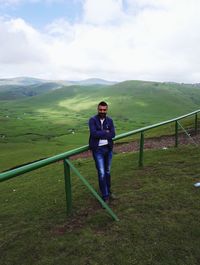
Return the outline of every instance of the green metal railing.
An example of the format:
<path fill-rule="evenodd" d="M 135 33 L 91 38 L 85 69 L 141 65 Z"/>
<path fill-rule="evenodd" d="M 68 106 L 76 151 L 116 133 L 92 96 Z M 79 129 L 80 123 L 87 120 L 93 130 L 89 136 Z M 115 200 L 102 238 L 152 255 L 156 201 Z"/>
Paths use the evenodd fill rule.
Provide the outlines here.
<path fill-rule="evenodd" d="M 61 160 L 63 160 L 64 166 L 65 188 L 66 196 L 66 200 L 67 214 L 71 215 L 72 211 L 72 199 L 71 184 L 70 169 L 75 173 L 96 198 L 112 217 L 114 220 L 118 221 L 119 219 L 112 210 L 102 199 L 94 189 L 84 177 L 80 173 L 75 167 L 69 159 L 71 156 L 76 155 L 89 150 L 89 146 L 86 145 L 79 148 L 71 150 L 67 152 L 59 154 L 55 156 L 48 158 L 35 162 L 29 164 L 15 169 L 0 173 L 0 182 L 2 182 L 23 174 L 51 164 Z M 185 118 L 190 116 L 195 115 L 194 128 L 196 135 L 198 130 L 198 114 L 200 110 L 195 111 L 181 116 L 176 118 L 148 126 L 121 134 L 117 136 L 113 139 L 115 141 L 140 133 L 140 139 L 139 162 L 139 167 L 143 167 L 144 161 L 144 132 L 167 124 L 175 122 L 175 147 L 178 147 L 178 128 L 180 127 L 185 130 L 179 121 Z"/>

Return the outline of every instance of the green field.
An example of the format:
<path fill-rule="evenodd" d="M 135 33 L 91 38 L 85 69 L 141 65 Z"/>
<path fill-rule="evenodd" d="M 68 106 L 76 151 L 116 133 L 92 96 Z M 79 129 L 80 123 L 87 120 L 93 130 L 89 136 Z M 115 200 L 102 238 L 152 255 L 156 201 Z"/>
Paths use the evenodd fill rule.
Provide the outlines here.
<path fill-rule="evenodd" d="M 106 86 L 99 85 L 81 86 L 65 86 L 58 89 L 52 90 L 52 83 L 40 85 L 39 88 L 32 85 L 27 87 L 6 87 L 0 86 L 0 148 L 2 151 L 0 155 L 0 170 L 4 170 L 14 166 L 49 156 L 84 145 L 88 143 L 88 118 L 96 113 L 96 107 L 99 101 L 106 100 L 109 104 L 109 115 L 113 117 L 116 127 L 116 133 L 118 134 L 148 125 L 176 117 L 198 109 L 200 104 L 200 87 L 196 85 L 190 85 L 136 81 L 127 81 L 118 84 Z M 165 132 L 160 132 L 166 134 L 174 133 L 174 129 L 171 125 Z"/>
<path fill-rule="evenodd" d="M 121 265 L 147 265 L 151 264 L 158 265 L 198 265 L 200 257 L 199 243 L 200 231 L 199 220 L 200 216 L 199 189 L 192 185 L 200 180 L 200 154 L 199 147 L 181 147 L 165 150 L 145 152 L 145 165 L 143 169 L 138 169 L 137 163 L 138 159 L 137 153 L 115 155 L 113 160 L 112 175 L 112 189 L 118 196 L 118 200 L 112 202 L 111 207 L 120 219 L 119 223 L 115 222 L 98 203 L 90 193 L 82 184 L 76 176 L 72 174 L 73 200 L 73 217 L 66 217 L 63 169 L 62 163 L 55 164 L 2 183 L 0 195 L 1 207 L 0 232 L 0 265 L 60 265 L 64 264 L 75 265 L 110 265 L 114 264 Z M 83 159 L 74 162 L 78 169 L 96 189 L 97 187 L 96 171 L 92 159 Z"/>
<path fill-rule="evenodd" d="M 65 264 L 74 265 L 170 265 L 198 265 L 200 257 L 199 242 L 200 233 L 199 220 L 199 189 L 194 187 L 194 183 L 200 181 L 200 154 L 199 147 L 190 146 L 153 151 L 145 151 L 144 160 L 144 169 L 138 168 L 138 153 L 116 154 L 113 159 L 112 174 L 112 189 L 118 196 L 118 200 L 112 202 L 111 207 L 119 218 L 120 222 L 115 222 L 99 204 L 73 173 L 72 176 L 73 214 L 70 218 L 66 216 L 66 208 L 63 171 L 63 163 L 59 162 L 1 183 L 0 200 L 0 265 L 61 265 Z M 106 100 L 109 104 L 109 115 L 113 117 L 118 134 L 180 116 L 199 109 L 200 101 L 200 87 L 196 85 L 175 84 L 137 81 L 128 81 L 114 85 L 66 86 L 60 88 L 52 89 L 53 83 L 34 85 L 32 83 L 24 87 L 18 86 L 0 86 L 0 172 L 15 166 L 57 154 L 88 143 L 88 118 L 96 113 L 96 106 L 99 101 Z M 74 160 L 73 162 L 78 169 L 97 190 L 96 170 L 92 158 Z M 174 125 L 170 124 L 145 133 L 145 137 L 174 134 Z M 184 127 L 194 127 L 194 116 L 183 121 Z M 133 140 L 137 135 L 128 139 Z"/>

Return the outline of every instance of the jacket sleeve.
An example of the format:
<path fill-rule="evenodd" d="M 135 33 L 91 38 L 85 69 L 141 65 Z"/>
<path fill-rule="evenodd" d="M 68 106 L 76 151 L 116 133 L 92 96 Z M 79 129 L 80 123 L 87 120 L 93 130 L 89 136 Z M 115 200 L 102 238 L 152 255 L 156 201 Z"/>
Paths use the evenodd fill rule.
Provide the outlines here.
<path fill-rule="evenodd" d="M 111 139 L 115 137 L 115 128 L 113 122 L 113 121 L 111 118 L 110 121 L 109 133 L 107 133 L 107 138 L 105 139 Z"/>
<path fill-rule="evenodd" d="M 91 118 L 89 121 L 89 125 L 90 133 L 91 137 L 99 139 L 107 139 L 107 135 L 106 137 L 107 134 L 105 130 L 97 130 L 96 122 L 94 118 Z"/>
<path fill-rule="evenodd" d="M 114 121 L 110 120 L 109 132 L 106 132 L 106 130 L 98 130 L 96 124 L 96 122 L 94 118 L 91 118 L 89 121 L 89 125 L 90 133 L 91 137 L 99 139 L 113 139 L 111 138 L 115 137 L 115 129 L 113 123 L 113 122 Z"/>

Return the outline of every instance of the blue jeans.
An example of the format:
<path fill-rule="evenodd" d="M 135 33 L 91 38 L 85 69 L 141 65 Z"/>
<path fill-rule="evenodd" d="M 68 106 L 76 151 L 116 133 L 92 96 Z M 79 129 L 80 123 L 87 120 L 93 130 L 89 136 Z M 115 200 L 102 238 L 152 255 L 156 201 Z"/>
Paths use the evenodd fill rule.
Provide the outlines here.
<path fill-rule="evenodd" d="M 99 187 L 102 194 L 102 198 L 105 200 L 109 198 L 110 194 L 111 182 L 111 178 L 110 173 L 112 157 L 112 150 L 110 150 L 108 146 L 101 146 L 96 149 L 98 150 L 93 151 L 93 158 L 94 158 L 98 174 Z"/>

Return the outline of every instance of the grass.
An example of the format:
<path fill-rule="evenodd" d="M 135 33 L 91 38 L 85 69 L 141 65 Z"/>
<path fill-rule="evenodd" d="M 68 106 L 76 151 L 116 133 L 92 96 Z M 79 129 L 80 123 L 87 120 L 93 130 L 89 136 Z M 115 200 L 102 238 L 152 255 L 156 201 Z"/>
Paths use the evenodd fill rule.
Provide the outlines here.
<path fill-rule="evenodd" d="M 63 173 L 63 163 L 57 163 L 1 183 L 0 202 L 0 265 L 16 265 L 81 264 L 89 265 L 114 264 L 119 265 L 124 264 L 155 265 L 186 264 L 190 265 L 197 264 L 200 257 L 199 244 L 200 229 L 198 224 L 199 216 L 199 190 L 192 185 L 200 179 L 199 154 L 198 148 L 190 147 L 179 148 L 156 151 L 145 151 L 145 165 L 144 169 L 138 169 L 138 154 L 125 154 L 115 155 L 113 161 L 113 189 L 119 196 L 119 200 L 112 202 L 112 208 L 119 218 L 121 222 L 114 222 L 108 214 L 103 210 L 77 177 L 72 174 L 73 200 L 73 214 L 72 218 L 66 217 L 66 209 Z M 109 102 L 109 113 L 115 121 L 117 135 L 122 133 L 176 117 L 195 110 L 199 107 L 199 88 L 191 85 L 184 85 L 134 81 L 128 81 L 123 83 L 105 87 L 93 86 L 84 87 L 78 86 L 64 87 L 60 89 L 32 97 L 21 97 L 20 92 L 17 96 L 12 94 L 10 100 L 1 100 L 0 109 L 0 123 L 1 127 L 0 140 L 0 171 L 28 162 L 57 154 L 87 144 L 88 140 L 88 118 L 96 113 L 96 104 L 103 99 Z M 94 163 L 91 159 L 73 161 L 80 171 L 96 189 L 98 188 Z M 174 134 L 174 125 L 170 124 L 144 133 L 146 137 L 151 137 Z M 183 120 L 183 125 L 187 128 L 194 128 L 194 117 Z M 124 141 L 138 139 L 139 135 L 135 135 Z M 9 92 L 5 98 L 9 99 Z"/>
<path fill-rule="evenodd" d="M 65 87 L 30 97 L 24 96 L 5 100 L 0 96 L 0 150 L 3 150 L 0 155 L 0 171 L 2 171 L 24 163 L 61 153 L 71 149 L 79 147 L 88 143 L 88 120 L 92 115 L 96 114 L 96 106 L 99 101 L 104 100 L 108 101 L 109 105 L 109 114 L 114 120 L 117 135 L 149 125 L 173 118 L 193 111 L 199 107 L 200 101 L 200 90 L 198 86 L 188 85 L 135 81 L 127 81 L 111 86 L 73 86 Z M 174 134 L 174 126 L 170 125 L 146 132 L 144 137 L 152 137 L 167 134 Z M 194 116 L 186 122 L 189 127 L 194 126 Z M 129 141 L 138 138 L 138 135 L 124 140 Z M 34 89 L 31 85 L 29 89 Z"/>
<path fill-rule="evenodd" d="M 75 146 L 80 136 L 70 139 L 70 131 L 74 130 L 82 135 L 82 143 L 88 135 L 88 119 L 96 113 L 96 107 L 98 102 L 105 99 L 109 104 L 109 113 L 114 119 L 118 134 L 155 123 L 176 117 L 198 109 L 200 102 L 200 88 L 192 85 L 169 84 L 137 81 L 127 81 L 111 86 L 74 86 L 66 87 L 31 97 L 20 98 L 15 100 L 2 100 L 0 96 L 0 121 L 1 125 L 0 142 L 23 142 L 39 140 L 40 136 L 44 140 L 54 139 L 66 135 L 68 142 Z"/>
<path fill-rule="evenodd" d="M 192 265 L 199 264 L 200 253 L 199 246 L 200 231 L 199 220 L 200 207 L 199 202 L 199 188 L 194 188 L 193 184 L 200 180 L 199 148 L 189 146 L 176 149 L 145 151 L 144 169 L 138 169 L 138 153 L 132 153 L 114 155 L 112 170 L 112 186 L 115 193 L 119 196 L 118 200 L 112 202 L 112 208 L 119 218 L 121 222 L 114 222 L 108 214 L 98 204 L 86 188 L 80 182 L 77 177 L 72 174 L 73 199 L 73 216 L 70 218 L 65 216 L 65 199 L 63 173 L 63 163 L 57 163 L 2 183 L 0 195 L 1 204 L 0 235 L 0 248 L 1 254 L 0 261 L 1 265 L 21 265 L 74 264 L 108 265 L 112 264 L 167 265 Z M 73 162 L 78 169 L 89 181 L 97 189 L 96 171 L 92 159 L 80 159 Z"/>

